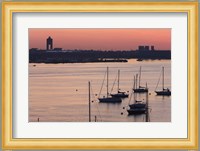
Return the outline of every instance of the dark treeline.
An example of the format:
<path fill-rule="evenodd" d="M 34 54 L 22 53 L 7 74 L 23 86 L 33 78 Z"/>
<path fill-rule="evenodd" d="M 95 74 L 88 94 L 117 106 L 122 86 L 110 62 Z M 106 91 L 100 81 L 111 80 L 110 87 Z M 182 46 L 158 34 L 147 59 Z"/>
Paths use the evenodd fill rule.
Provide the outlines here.
<path fill-rule="evenodd" d="M 32 63 L 70 63 L 89 62 L 127 62 L 126 59 L 136 58 L 141 59 L 171 59 L 171 51 L 151 51 L 147 52 L 133 51 L 125 51 L 127 50 L 121 51 L 100 51 L 94 50 L 96 51 L 91 50 L 71 51 L 66 51 L 38 50 L 29 50 L 29 62 Z"/>

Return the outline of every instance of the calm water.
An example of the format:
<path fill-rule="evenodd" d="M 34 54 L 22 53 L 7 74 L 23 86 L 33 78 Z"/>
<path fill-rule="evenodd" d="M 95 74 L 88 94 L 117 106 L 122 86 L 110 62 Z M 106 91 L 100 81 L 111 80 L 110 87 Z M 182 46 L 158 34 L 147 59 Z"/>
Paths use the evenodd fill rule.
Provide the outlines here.
<path fill-rule="evenodd" d="M 139 67 L 142 67 L 141 85 L 144 86 L 148 83 L 149 90 L 150 122 L 171 122 L 171 97 L 156 96 L 154 92 L 161 73 L 161 67 L 165 66 L 165 86 L 171 89 L 171 60 L 165 60 L 145 61 L 139 62 L 134 59 L 130 59 L 127 63 L 86 63 L 64 64 L 29 64 L 29 122 L 36 122 L 39 117 L 41 122 L 88 122 L 88 81 L 91 81 L 92 96 L 91 98 L 93 102 L 91 105 L 92 117 L 92 121 L 94 121 L 96 116 L 98 122 L 141 122 L 145 121 L 145 115 L 141 115 L 133 116 L 135 115 L 128 116 L 126 109 L 123 108 L 128 106 L 129 101 L 134 101 L 130 97 L 123 100 L 122 103 L 113 104 L 105 103 L 99 103 L 96 95 L 100 95 L 99 94 L 107 66 L 109 67 L 109 90 L 111 91 L 114 82 L 116 78 L 118 69 L 120 69 L 120 90 L 132 92 L 133 82 L 133 75 L 139 73 Z M 142 100 L 146 98 L 145 94 L 137 94 L 137 99 Z M 106 83 L 104 83 L 101 95 L 102 96 L 106 95 Z M 117 91 L 117 82 L 113 89 L 113 93 Z M 161 89 L 161 80 L 157 89 Z"/>

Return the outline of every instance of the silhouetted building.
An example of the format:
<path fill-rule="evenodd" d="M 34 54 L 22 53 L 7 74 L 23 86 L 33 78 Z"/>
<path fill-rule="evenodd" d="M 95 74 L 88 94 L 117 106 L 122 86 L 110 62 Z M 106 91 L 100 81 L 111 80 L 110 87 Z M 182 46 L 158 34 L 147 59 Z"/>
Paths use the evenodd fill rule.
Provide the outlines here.
<path fill-rule="evenodd" d="M 145 46 L 145 51 L 149 51 L 149 46 Z"/>
<path fill-rule="evenodd" d="M 149 51 L 150 51 L 150 46 L 138 46 L 138 51 L 146 51 L 144 52 Z M 151 51 L 154 51 L 155 50 L 153 45 L 152 47 L 151 45 Z"/>
<path fill-rule="evenodd" d="M 61 48 L 54 48 L 53 50 L 57 51 L 61 51 L 63 49 Z"/>
<path fill-rule="evenodd" d="M 145 47 L 144 46 L 140 46 L 139 45 L 138 50 L 143 51 L 145 50 Z"/>
<path fill-rule="evenodd" d="M 154 51 L 155 50 L 153 45 L 152 47 L 151 45 L 151 51 Z"/>
<path fill-rule="evenodd" d="M 53 48 L 53 40 L 50 36 L 47 38 L 46 49 L 47 50 L 52 50 Z"/>
<path fill-rule="evenodd" d="M 32 48 L 28 50 L 34 51 L 38 50 L 38 48 Z"/>

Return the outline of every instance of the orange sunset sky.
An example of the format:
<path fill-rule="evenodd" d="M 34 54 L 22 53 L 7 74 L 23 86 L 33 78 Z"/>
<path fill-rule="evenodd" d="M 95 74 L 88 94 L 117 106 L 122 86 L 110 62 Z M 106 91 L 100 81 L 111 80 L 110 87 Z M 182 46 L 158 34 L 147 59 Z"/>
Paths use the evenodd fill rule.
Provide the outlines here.
<path fill-rule="evenodd" d="M 114 28 L 106 29 L 101 28 L 97 29 L 68 29 L 42 29 L 36 28 L 38 29 L 29 29 L 29 49 L 32 48 L 46 49 L 46 40 L 50 35 L 53 40 L 53 48 L 57 47 L 62 48 L 65 50 L 72 49 L 70 50 L 77 49 L 88 49 L 100 50 L 98 49 L 105 50 L 133 50 L 137 49 L 139 45 L 154 45 L 156 50 L 171 50 L 171 29 L 167 28 L 163 29 L 138 29 L 134 28 L 130 29 L 125 28 L 119 29 L 112 29 Z"/>

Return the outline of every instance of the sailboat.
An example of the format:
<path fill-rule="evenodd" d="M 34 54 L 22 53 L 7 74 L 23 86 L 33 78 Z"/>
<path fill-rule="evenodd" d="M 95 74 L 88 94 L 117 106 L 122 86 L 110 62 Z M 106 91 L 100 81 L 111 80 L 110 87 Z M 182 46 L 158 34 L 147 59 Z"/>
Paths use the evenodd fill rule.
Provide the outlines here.
<path fill-rule="evenodd" d="M 158 91 L 156 91 L 154 92 L 158 95 L 169 96 L 171 95 L 171 90 L 170 92 L 169 88 L 164 88 L 164 67 L 162 67 L 162 90 Z"/>
<path fill-rule="evenodd" d="M 122 102 L 122 99 L 118 97 L 114 97 L 110 96 L 108 91 L 109 83 L 109 69 L 107 66 L 107 95 L 102 98 L 98 98 L 99 102 L 106 103 L 118 103 Z"/>
<path fill-rule="evenodd" d="M 129 109 L 127 109 L 128 114 L 131 115 L 138 114 L 142 114 L 146 113 L 146 112 L 148 109 L 148 93 L 146 93 L 146 102 L 136 100 L 135 96 L 136 97 L 135 93 L 133 93 L 134 97 L 134 102 L 133 104 L 129 104 Z M 134 88 L 136 83 L 135 75 L 134 78 Z"/>
<path fill-rule="evenodd" d="M 145 103 L 141 101 L 136 101 L 135 99 L 135 103 L 128 106 L 130 107 L 127 111 L 129 115 L 140 114 L 144 114 L 146 111 L 147 106 L 146 103 Z"/>
<path fill-rule="evenodd" d="M 120 70 L 118 70 L 118 84 L 117 93 L 115 94 L 111 94 L 112 98 L 113 97 L 125 98 L 129 96 L 126 92 L 124 92 L 120 91 L 119 84 L 120 74 Z"/>
<path fill-rule="evenodd" d="M 136 93 L 143 93 L 148 92 L 148 90 L 147 86 L 145 87 L 144 87 L 140 85 L 141 77 L 141 67 L 140 65 L 139 76 L 139 85 L 137 88 L 137 79 L 138 75 L 136 75 L 136 85 L 134 89 L 133 87 L 133 91 Z"/>

